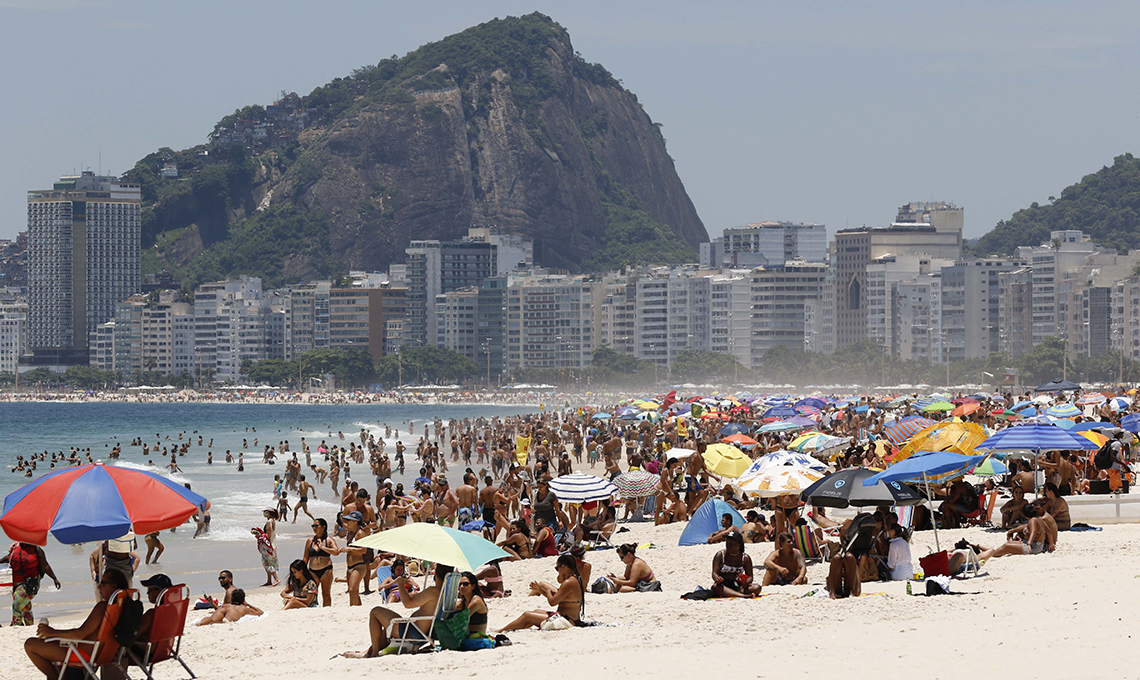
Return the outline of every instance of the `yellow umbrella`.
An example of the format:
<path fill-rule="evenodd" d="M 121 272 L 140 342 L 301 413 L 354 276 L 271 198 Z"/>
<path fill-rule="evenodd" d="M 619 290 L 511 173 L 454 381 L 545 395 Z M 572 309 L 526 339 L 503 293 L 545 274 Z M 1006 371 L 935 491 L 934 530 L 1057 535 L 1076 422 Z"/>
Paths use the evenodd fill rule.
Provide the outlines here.
<path fill-rule="evenodd" d="M 895 463 L 908 458 L 918 451 L 947 451 L 970 455 L 976 446 L 986 440 L 989 436 L 984 426 L 976 423 L 962 422 L 944 422 L 930 426 L 914 435 L 889 462 Z"/>
<path fill-rule="evenodd" d="M 735 447 L 721 443 L 709 445 L 702 455 L 704 459 L 707 469 L 715 474 L 726 477 L 737 478 L 745 472 L 752 463 L 752 459 Z"/>
<path fill-rule="evenodd" d="M 658 410 L 661 406 L 655 402 L 649 401 L 644 401 L 637 404 L 641 409 L 647 411 L 654 410 Z"/>

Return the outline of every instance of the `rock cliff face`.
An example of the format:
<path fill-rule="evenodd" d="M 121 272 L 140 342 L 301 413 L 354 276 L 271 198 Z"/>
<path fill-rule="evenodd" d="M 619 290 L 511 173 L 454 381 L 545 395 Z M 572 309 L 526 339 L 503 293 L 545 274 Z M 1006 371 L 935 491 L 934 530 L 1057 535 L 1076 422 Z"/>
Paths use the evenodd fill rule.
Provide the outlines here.
<path fill-rule="evenodd" d="M 284 171 L 261 172 L 249 198 L 260 211 L 286 209 L 326 216 L 328 254 L 348 268 L 376 270 L 403 259 L 403 250 L 411 240 L 458 238 L 471 226 L 494 226 L 506 233 L 523 233 L 535 239 L 535 256 L 543 265 L 579 271 L 634 260 L 650 262 L 687 260 L 707 235 L 666 150 L 663 135 L 634 97 L 601 66 L 587 63 L 574 51 L 567 31 L 547 17 L 538 14 L 489 22 L 318 88 L 303 100 L 318 123 L 303 130 Z"/>

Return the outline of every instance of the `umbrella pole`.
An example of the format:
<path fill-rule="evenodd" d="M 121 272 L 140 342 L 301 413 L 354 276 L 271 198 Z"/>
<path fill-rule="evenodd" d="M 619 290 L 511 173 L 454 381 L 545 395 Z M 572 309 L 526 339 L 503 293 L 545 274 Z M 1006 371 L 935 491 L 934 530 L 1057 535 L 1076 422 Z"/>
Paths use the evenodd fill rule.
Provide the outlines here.
<path fill-rule="evenodd" d="M 933 514 L 932 499 L 928 476 L 924 470 L 923 477 L 927 493 L 927 498 L 928 510 L 931 516 L 932 525 L 936 542 L 936 551 L 941 552 L 937 529 L 937 522 Z"/>

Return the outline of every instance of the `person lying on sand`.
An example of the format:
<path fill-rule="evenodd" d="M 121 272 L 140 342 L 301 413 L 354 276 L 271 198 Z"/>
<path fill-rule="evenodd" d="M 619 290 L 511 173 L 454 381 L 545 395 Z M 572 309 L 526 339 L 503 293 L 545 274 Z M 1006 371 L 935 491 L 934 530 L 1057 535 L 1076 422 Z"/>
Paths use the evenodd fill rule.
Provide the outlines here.
<path fill-rule="evenodd" d="M 1001 557 L 1007 555 L 1036 555 L 1056 550 L 1058 531 L 1056 522 L 1044 509 L 1045 500 L 1041 499 L 1027 506 L 1023 511 L 1029 520 L 1026 525 L 1008 532 L 1007 536 L 1011 539 L 1001 546 L 993 549 L 983 548 L 977 558 L 983 562 L 991 557 Z M 1015 534 L 1019 538 L 1012 538 Z"/>
<path fill-rule="evenodd" d="M 196 625 L 201 626 L 225 622 L 235 622 L 248 615 L 260 616 L 264 614 L 262 610 L 245 602 L 246 595 L 244 589 L 235 589 L 231 595 L 232 604 L 220 604 L 212 614 L 201 619 Z"/>
<path fill-rule="evenodd" d="M 805 560 L 801 551 L 794 546 L 793 537 L 789 532 L 783 532 L 777 537 L 776 548 L 765 560 L 766 571 L 763 578 L 762 586 L 777 585 L 801 585 L 806 583 L 807 569 Z"/>

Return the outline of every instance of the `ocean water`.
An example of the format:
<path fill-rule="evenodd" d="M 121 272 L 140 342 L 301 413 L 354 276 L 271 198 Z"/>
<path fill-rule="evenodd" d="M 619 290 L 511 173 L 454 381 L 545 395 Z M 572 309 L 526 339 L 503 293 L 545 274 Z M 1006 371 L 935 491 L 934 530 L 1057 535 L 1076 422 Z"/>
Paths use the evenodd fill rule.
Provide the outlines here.
<path fill-rule="evenodd" d="M 365 405 L 319 406 L 243 404 L 183 404 L 45 403 L 3 403 L 0 409 L 0 496 L 5 496 L 31 480 L 11 471 L 18 456 L 90 448 L 92 458 L 116 465 L 151 470 L 180 483 L 186 482 L 211 501 L 211 534 L 194 539 L 193 523 L 161 534 L 166 550 L 159 565 L 139 566 L 137 577 L 162 572 L 190 585 L 194 594 L 217 593 L 216 575 L 219 569 L 233 570 L 238 587 L 258 587 L 266 579 L 250 528 L 263 525 L 262 510 L 272 503 L 273 475 L 283 473 L 284 464 L 262 464 L 263 445 L 287 441 L 304 466 L 301 438 L 307 439 L 315 464 L 326 467 L 316 449 L 323 440 L 345 446 L 358 439 L 362 428 L 382 437 L 385 423 L 400 431 L 387 441 L 386 453 L 393 457 L 396 438 L 412 449 L 432 419 L 499 417 L 537 411 L 538 405 Z M 83 610 L 95 599 L 87 561 L 96 544 L 65 546 L 50 538 L 45 552 L 63 587 L 57 592 L 47 579 L 34 603 L 37 615 Z M 303 512 L 296 524 L 278 523 L 279 575 L 285 578 L 289 561 L 301 557 L 304 542 L 311 533 L 310 522 Z M 340 505 L 327 480 L 308 503 L 310 512 L 331 522 Z M 161 446 L 177 446 L 191 437 L 192 447 L 179 461 L 181 472 L 172 475 L 162 467 L 170 458 L 161 456 Z M 375 494 L 375 481 L 366 466 L 353 466 L 353 478 Z M 405 483 L 415 478 L 418 468 L 413 456 L 406 454 L 407 475 L 393 479 Z M 145 458 L 141 446 L 129 446 L 137 436 L 153 448 Z M 119 461 L 106 458 L 117 442 L 124 447 Z M 50 456 L 37 467 L 36 476 L 49 472 Z M 244 450 L 244 472 L 237 472 L 236 458 Z M 235 464 L 224 463 L 227 448 L 234 455 Z M 146 547 L 139 536 L 138 556 L 145 557 Z M 407 422 L 415 423 L 416 435 L 409 435 Z M 207 452 L 213 452 L 213 464 L 207 464 Z M 335 561 L 340 575 L 343 557 Z"/>

